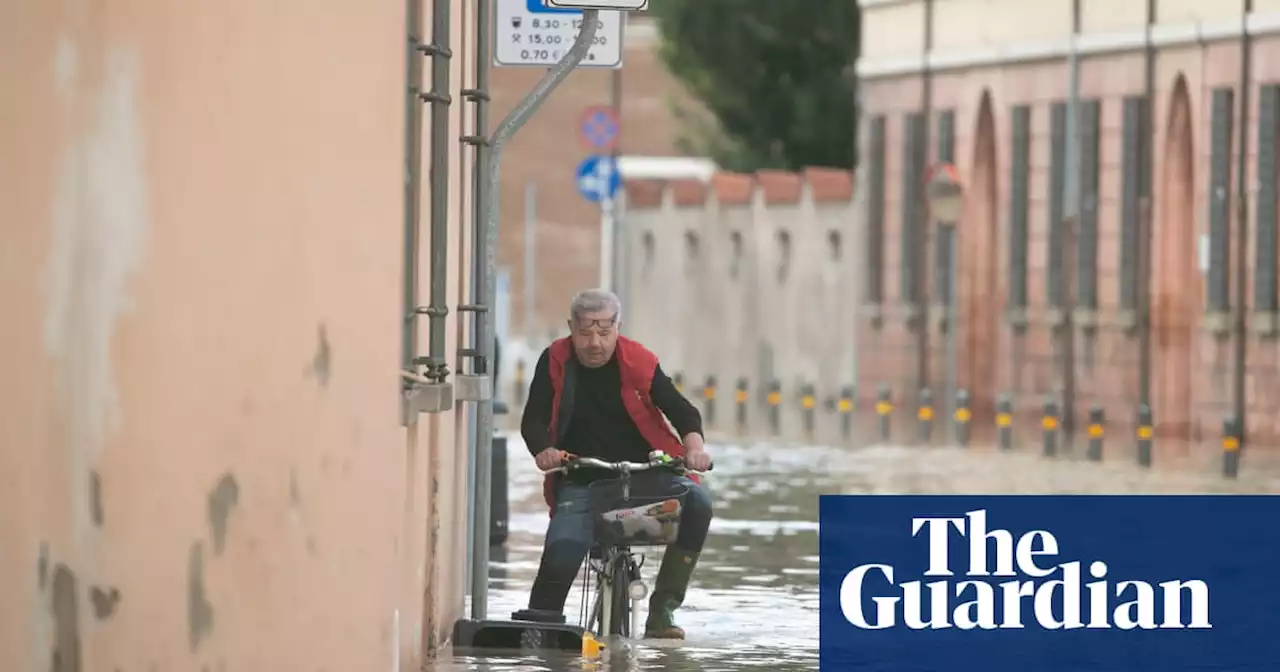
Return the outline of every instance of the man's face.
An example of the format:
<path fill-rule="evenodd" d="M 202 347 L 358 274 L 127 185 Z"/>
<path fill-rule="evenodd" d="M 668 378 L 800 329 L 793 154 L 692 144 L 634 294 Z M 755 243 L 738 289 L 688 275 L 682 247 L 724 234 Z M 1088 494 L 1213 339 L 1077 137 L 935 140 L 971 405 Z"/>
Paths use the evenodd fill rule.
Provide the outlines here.
<path fill-rule="evenodd" d="M 584 365 L 591 368 L 597 368 L 607 363 L 613 355 L 616 346 L 618 334 L 618 315 L 608 310 L 604 310 L 585 314 L 569 321 L 572 342 L 579 361 Z"/>

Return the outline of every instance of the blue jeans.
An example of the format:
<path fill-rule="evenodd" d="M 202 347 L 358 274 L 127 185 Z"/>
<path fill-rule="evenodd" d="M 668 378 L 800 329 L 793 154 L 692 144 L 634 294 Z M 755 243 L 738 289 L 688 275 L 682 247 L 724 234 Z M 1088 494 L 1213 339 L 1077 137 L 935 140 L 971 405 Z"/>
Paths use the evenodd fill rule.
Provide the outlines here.
<path fill-rule="evenodd" d="M 585 557 L 594 543 L 594 527 L 592 519 L 590 489 L 587 485 L 564 484 L 557 490 L 555 510 L 548 527 L 541 562 L 531 593 L 529 607 L 533 609 L 562 612 L 568 593 Z M 661 489 L 674 493 L 688 488 L 683 500 L 679 532 L 674 545 L 690 553 L 700 553 L 706 538 L 712 516 L 712 501 L 704 488 L 686 477 L 673 475 L 662 484 Z M 652 490 L 646 489 L 645 495 L 656 494 Z"/>

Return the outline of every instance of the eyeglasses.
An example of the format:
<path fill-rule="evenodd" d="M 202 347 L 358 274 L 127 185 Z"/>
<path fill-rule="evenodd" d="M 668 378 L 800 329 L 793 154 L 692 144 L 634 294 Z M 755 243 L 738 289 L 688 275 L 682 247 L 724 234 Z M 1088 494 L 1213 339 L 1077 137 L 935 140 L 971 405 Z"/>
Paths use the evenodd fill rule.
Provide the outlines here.
<path fill-rule="evenodd" d="M 616 313 L 609 318 L 592 320 L 584 322 L 570 319 L 567 323 L 571 330 L 576 329 L 583 330 L 595 327 L 605 331 L 612 328 L 617 324 L 618 318 L 618 314 Z"/>

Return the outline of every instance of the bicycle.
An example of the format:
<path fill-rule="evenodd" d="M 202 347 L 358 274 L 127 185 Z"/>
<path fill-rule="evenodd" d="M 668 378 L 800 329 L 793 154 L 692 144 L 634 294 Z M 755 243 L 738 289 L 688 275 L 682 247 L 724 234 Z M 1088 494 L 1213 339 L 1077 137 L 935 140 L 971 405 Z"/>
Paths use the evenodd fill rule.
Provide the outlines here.
<path fill-rule="evenodd" d="M 648 587 L 644 582 L 640 571 L 645 557 L 632 549 L 638 546 L 666 546 L 676 540 L 685 491 L 670 494 L 631 498 L 631 473 L 656 469 L 668 469 L 679 475 L 692 471 L 685 466 L 682 458 L 673 458 L 660 451 L 652 451 L 647 462 L 613 462 L 564 454 L 565 464 L 543 473 L 567 473 L 579 467 L 592 467 L 616 473 L 619 477 L 592 483 L 591 518 L 595 533 L 595 542 L 587 558 L 583 598 L 578 619 L 584 629 L 604 635 L 631 637 L 639 628 L 635 604 L 648 597 Z M 595 575 L 595 599 L 588 617 L 586 609 L 592 573 Z M 611 497 L 608 488 L 620 490 L 619 497 Z M 634 504 L 641 499 L 657 500 L 646 503 Z"/>

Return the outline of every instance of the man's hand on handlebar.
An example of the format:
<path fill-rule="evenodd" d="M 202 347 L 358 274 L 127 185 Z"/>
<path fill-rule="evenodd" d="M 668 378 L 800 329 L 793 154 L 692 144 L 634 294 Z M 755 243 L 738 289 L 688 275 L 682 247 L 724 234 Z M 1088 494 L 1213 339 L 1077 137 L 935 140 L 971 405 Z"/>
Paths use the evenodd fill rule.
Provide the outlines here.
<path fill-rule="evenodd" d="M 562 466 L 565 458 L 565 453 L 553 447 L 549 447 L 538 453 L 535 457 L 535 462 L 538 468 L 543 471 L 547 471 Z"/>
<path fill-rule="evenodd" d="M 684 463 L 687 468 L 693 471 L 704 472 L 711 469 L 712 462 L 710 456 L 703 450 L 698 449 L 687 451 L 684 457 Z"/>

